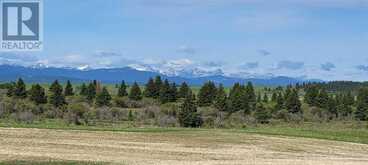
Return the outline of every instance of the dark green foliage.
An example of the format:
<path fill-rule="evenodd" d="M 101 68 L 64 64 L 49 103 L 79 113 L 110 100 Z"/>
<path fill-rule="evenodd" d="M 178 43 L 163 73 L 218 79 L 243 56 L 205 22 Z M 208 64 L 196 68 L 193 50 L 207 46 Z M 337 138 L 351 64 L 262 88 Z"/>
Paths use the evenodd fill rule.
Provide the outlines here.
<path fill-rule="evenodd" d="M 62 106 L 66 104 L 65 98 L 63 94 L 63 89 L 61 85 L 59 84 L 57 80 L 53 82 L 49 89 L 49 100 L 48 98 L 49 103 L 56 107 L 58 107 Z"/>
<path fill-rule="evenodd" d="M 254 88 L 252 83 L 250 82 L 248 82 L 245 88 L 245 93 L 244 93 L 246 98 L 245 98 L 249 103 L 251 105 L 255 105 L 256 101 L 256 96 Z"/>
<path fill-rule="evenodd" d="M 232 88 L 230 91 L 229 96 L 229 106 L 230 113 L 236 112 L 242 110 L 244 110 L 243 93 L 243 89 L 239 83 L 236 83 Z"/>
<path fill-rule="evenodd" d="M 19 78 L 13 90 L 13 96 L 17 98 L 21 98 L 23 99 L 27 97 L 26 86 L 24 82 L 21 78 Z"/>
<path fill-rule="evenodd" d="M 178 97 L 181 98 L 185 98 L 188 94 L 190 90 L 189 85 L 188 87 L 187 83 L 183 82 L 180 87 L 179 90 Z"/>
<path fill-rule="evenodd" d="M 78 93 L 82 96 L 87 96 L 88 92 L 87 86 L 86 86 L 84 82 L 80 87 L 80 93 Z"/>
<path fill-rule="evenodd" d="M 261 104 L 257 104 L 256 109 L 254 115 L 254 116 L 256 119 L 258 123 L 264 124 L 268 123 L 271 117 L 271 116 L 268 110 L 263 106 L 262 102 Z"/>
<path fill-rule="evenodd" d="M 355 112 L 354 113 L 355 119 L 363 121 L 368 120 L 368 88 L 363 88 L 361 89 L 360 89 L 358 94 L 357 101 L 357 108 Z"/>
<path fill-rule="evenodd" d="M 327 109 L 329 113 L 331 116 L 331 118 L 335 118 L 338 117 L 337 103 L 336 99 L 332 96 L 329 96 L 328 98 Z"/>
<path fill-rule="evenodd" d="M 96 85 L 94 83 L 90 83 L 87 88 L 87 93 L 86 98 L 88 101 L 88 102 L 92 103 L 94 99 L 96 96 Z"/>
<path fill-rule="evenodd" d="M 217 90 L 216 86 L 213 82 L 209 81 L 203 85 L 199 91 L 198 96 L 198 106 L 202 107 L 204 106 L 208 106 L 212 105 L 214 100 L 216 96 Z"/>
<path fill-rule="evenodd" d="M 156 89 L 157 91 L 156 85 L 153 79 L 154 78 L 150 78 L 147 84 L 146 84 L 144 93 L 145 97 L 154 98 L 156 94 Z"/>
<path fill-rule="evenodd" d="M 323 89 L 319 91 L 317 98 L 314 99 L 317 101 L 312 101 L 316 103 L 313 103 L 317 105 L 314 105 L 320 108 L 327 109 L 328 109 L 328 105 L 329 97 L 327 92 Z"/>
<path fill-rule="evenodd" d="M 195 99 L 195 95 L 194 95 L 191 93 L 189 93 L 186 97 L 183 104 L 181 105 L 179 114 L 178 115 L 180 126 L 185 127 L 200 127 L 203 123 L 202 119 L 200 115 L 197 111 L 197 107 Z"/>
<path fill-rule="evenodd" d="M 5 88 L 7 89 L 7 93 L 6 93 L 8 97 L 12 97 L 14 94 L 15 85 L 17 85 L 13 82 L 9 83 L 9 85 Z"/>
<path fill-rule="evenodd" d="M 307 87 L 305 90 L 306 93 L 304 97 L 305 102 L 312 106 L 317 106 L 318 103 L 316 99 L 317 98 L 319 94 L 319 90 L 318 86 L 314 85 L 310 85 L 312 86 Z"/>
<path fill-rule="evenodd" d="M 160 95 L 159 99 L 162 104 L 168 103 L 170 100 L 170 85 L 168 80 L 166 79 L 162 85 L 160 91 Z"/>
<path fill-rule="evenodd" d="M 276 102 L 275 109 L 277 111 L 282 110 L 284 107 L 284 98 L 281 92 L 280 91 L 276 98 Z"/>
<path fill-rule="evenodd" d="M 130 92 L 128 98 L 129 96 L 129 99 L 133 100 L 138 101 L 142 99 L 142 94 L 141 90 L 139 86 L 135 81 L 132 87 L 131 86 Z"/>
<path fill-rule="evenodd" d="M 163 85 L 162 80 L 160 76 L 156 76 L 154 84 L 155 84 L 154 87 L 153 94 L 153 98 L 158 99 L 160 96 L 160 92 L 162 85 Z"/>
<path fill-rule="evenodd" d="M 274 102 L 278 101 L 277 100 L 278 95 L 277 94 L 276 92 L 273 92 L 271 97 L 271 101 Z"/>
<path fill-rule="evenodd" d="M 101 92 L 96 95 L 96 99 L 95 103 L 96 105 L 101 107 L 102 106 L 107 106 L 111 105 L 111 100 L 112 98 L 108 91 L 106 87 L 103 87 L 102 92 Z"/>
<path fill-rule="evenodd" d="M 176 102 L 178 98 L 178 91 L 177 87 L 175 83 L 173 83 L 170 85 L 169 96 L 169 102 Z"/>
<path fill-rule="evenodd" d="M 30 98 L 30 100 L 34 102 L 37 105 L 41 104 L 45 104 L 47 103 L 47 99 L 44 88 L 42 87 L 38 84 L 34 85 L 33 84 L 29 92 Z"/>
<path fill-rule="evenodd" d="M 267 93 L 264 93 L 263 100 L 264 103 L 268 103 L 269 102 L 269 98 Z"/>
<path fill-rule="evenodd" d="M 297 89 L 290 89 L 291 92 L 290 93 L 286 99 L 285 103 L 285 107 L 288 111 L 290 113 L 300 113 L 298 114 L 302 113 L 301 106 L 301 102 L 300 102 L 298 93 Z"/>
<path fill-rule="evenodd" d="M 72 85 L 70 81 L 68 80 L 64 91 L 64 95 L 67 96 L 73 96 L 74 94 Z"/>
<path fill-rule="evenodd" d="M 117 93 L 118 97 L 123 97 L 128 96 L 127 89 L 127 85 L 126 87 L 125 81 L 122 81 L 120 85 L 118 91 L 118 95 Z"/>
<path fill-rule="evenodd" d="M 128 120 L 130 121 L 134 121 L 134 116 L 132 110 L 129 110 L 128 115 Z"/>
<path fill-rule="evenodd" d="M 217 90 L 217 92 L 214 103 L 215 108 L 216 108 L 220 111 L 227 111 L 228 106 L 227 105 L 227 95 L 224 88 L 222 84 L 220 84 Z"/>

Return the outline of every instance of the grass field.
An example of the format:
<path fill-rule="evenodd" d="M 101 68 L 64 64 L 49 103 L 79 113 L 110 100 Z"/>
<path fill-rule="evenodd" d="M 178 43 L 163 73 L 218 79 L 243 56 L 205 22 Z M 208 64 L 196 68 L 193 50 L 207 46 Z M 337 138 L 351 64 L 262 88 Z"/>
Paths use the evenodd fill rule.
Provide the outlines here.
<path fill-rule="evenodd" d="M 327 164 L 331 165 L 338 164 L 365 164 L 368 160 L 368 145 L 362 144 L 303 138 L 297 137 L 276 136 L 264 135 L 232 131 L 216 130 L 191 130 L 159 131 L 156 129 L 142 129 L 146 131 L 97 131 L 75 130 L 42 129 L 26 128 L 0 128 L 0 160 L 5 164 L 58 164 L 62 165 L 67 164 L 171 164 L 253 164 L 257 165 L 272 164 L 288 165 L 289 164 Z"/>

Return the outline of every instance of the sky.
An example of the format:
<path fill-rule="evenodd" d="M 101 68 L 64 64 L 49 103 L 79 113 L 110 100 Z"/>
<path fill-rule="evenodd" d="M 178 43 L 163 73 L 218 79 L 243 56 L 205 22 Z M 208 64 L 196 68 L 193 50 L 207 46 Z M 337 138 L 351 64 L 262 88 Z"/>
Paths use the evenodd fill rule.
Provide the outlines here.
<path fill-rule="evenodd" d="M 183 69 L 201 69 L 207 71 L 220 72 L 226 75 L 242 77 L 285 76 L 312 79 L 368 81 L 368 0 L 189 0 L 44 0 L 44 48 L 42 52 L 32 52 L 0 53 L 0 63 L 14 63 L 24 65 L 34 65 L 39 64 L 58 67 L 74 67 L 109 68 L 130 66 L 142 70 L 153 68 L 165 72 Z"/>

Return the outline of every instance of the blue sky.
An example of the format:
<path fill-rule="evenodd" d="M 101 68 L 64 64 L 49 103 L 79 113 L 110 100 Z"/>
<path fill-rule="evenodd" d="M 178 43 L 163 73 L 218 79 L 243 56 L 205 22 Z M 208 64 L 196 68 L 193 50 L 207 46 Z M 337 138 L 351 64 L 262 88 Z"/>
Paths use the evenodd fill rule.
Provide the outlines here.
<path fill-rule="evenodd" d="M 3 62 L 11 62 L 29 65 L 40 63 L 51 66 L 59 66 L 78 67 L 87 66 L 97 68 L 130 66 L 142 69 L 153 68 L 163 71 L 179 69 L 197 68 L 209 71 L 218 71 L 228 75 L 241 77 L 278 75 L 329 80 L 368 80 L 368 0 L 215 0 L 44 0 L 44 51 L 35 53 L 17 53 L 16 57 L 4 54 L 0 56 Z"/>

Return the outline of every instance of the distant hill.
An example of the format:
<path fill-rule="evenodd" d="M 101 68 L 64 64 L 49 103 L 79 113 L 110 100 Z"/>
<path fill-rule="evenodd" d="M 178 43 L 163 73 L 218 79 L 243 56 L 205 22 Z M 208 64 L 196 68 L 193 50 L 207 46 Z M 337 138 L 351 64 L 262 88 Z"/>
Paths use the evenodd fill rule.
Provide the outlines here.
<path fill-rule="evenodd" d="M 209 80 L 229 86 L 237 82 L 244 83 L 249 81 L 257 85 L 264 85 L 271 86 L 284 85 L 305 82 L 311 80 L 307 80 L 288 77 L 284 77 L 260 78 L 254 78 L 246 79 L 229 77 L 221 75 L 215 76 L 208 76 L 191 78 L 175 77 L 167 76 L 159 73 L 148 71 L 140 71 L 129 67 L 104 69 L 95 69 L 83 70 L 72 68 L 37 67 L 28 67 L 12 65 L 0 65 L 0 81 L 6 82 L 13 81 L 20 77 L 21 77 L 27 82 L 49 83 L 57 79 L 62 82 L 69 80 L 75 83 L 87 82 L 95 79 L 103 82 L 104 83 L 118 83 L 124 80 L 129 83 L 136 82 L 142 84 L 146 83 L 149 78 L 159 75 L 177 83 L 187 82 L 191 85 L 200 85 Z M 320 80 L 312 80 L 317 81 L 320 82 Z"/>

